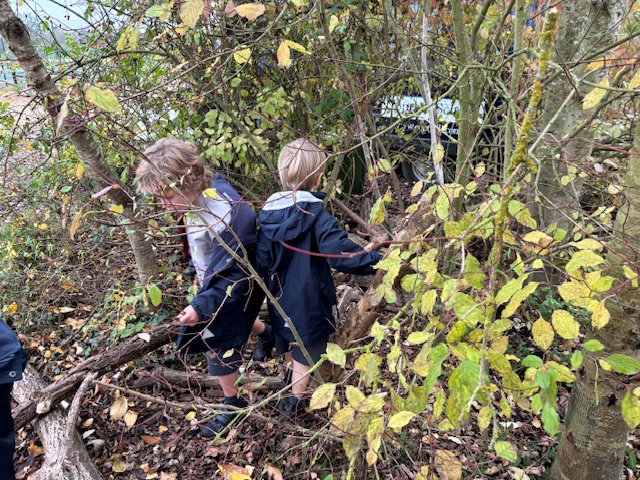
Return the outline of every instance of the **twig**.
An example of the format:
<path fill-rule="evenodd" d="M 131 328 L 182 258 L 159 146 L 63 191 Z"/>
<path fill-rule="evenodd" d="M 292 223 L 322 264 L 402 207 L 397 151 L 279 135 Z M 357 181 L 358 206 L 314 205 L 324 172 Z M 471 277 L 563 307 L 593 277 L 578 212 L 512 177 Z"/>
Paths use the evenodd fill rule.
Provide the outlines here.
<path fill-rule="evenodd" d="M 76 427 L 76 423 L 84 394 L 91 383 L 98 374 L 94 372 L 89 375 L 84 379 L 75 395 L 69 410 L 65 438 L 70 439 Z"/>

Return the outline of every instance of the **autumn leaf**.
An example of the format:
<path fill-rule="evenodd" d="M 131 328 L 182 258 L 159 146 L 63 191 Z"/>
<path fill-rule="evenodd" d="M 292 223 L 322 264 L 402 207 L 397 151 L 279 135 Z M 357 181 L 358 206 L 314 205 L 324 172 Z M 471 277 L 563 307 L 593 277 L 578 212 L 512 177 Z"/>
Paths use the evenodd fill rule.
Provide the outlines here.
<path fill-rule="evenodd" d="M 110 113 L 117 113 L 120 109 L 119 102 L 114 92 L 108 89 L 101 89 L 92 85 L 85 94 L 87 101 Z"/>
<path fill-rule="evenodd" d="M 110 408 L 110 416 L 113 421 L 117 421 L 123 418 L 126 413 L 128 409 L 128 402 L 125 396 L 120 394 L 120 392 L 116 392 L 114 401 Z"/>
<path fill-rule="evenodd" d="M 279 47 L 277 51 L 277 55 L 278 65 L 282 68 L 289 68 L 292 64 L 290 53 L 290 49 L 287 45 L 286 42 L 282 42 Z"/>
<path fill-rule="evenodd" d="M 306 48 L 299 44 L 291 40 L 285 40 L 284 42 L 289 48 L 297 51 L 306 55 L 310 54 L 308 53 L 310 52 L 306 50 Z"/>
<path fill-rule="evenodd" d="M 640 69 L 636 71 L 629 84 L 629 88 L 632 89 L 637 89 L 640 85 Z"/>
<path fill-rule="evenodd" d="M 234 52 L 234 60 L 239 64 L 243 64 L 249 61 L 251 56 L 251 49 L 249 48 L 244 48 Z"/>
<path fill-rule="evenodd" d="M 325 383 L 317 388 L 314 392 L 310 400 L 309 406 L 311 410 L 315 410 L 325 408 L 330 404 L 333 399 L 335 393 L 336 385 L 335 383 Z"/>
<path fill-rule="evenodd" d="M 564 339 L 575 339 L 580 334 L 580 325 L 569 312 L 562 310 L 555 310 L 552 315 L 552 324 L 557 334 Z"/>
<path fill-rule="evenodd" d="M 127 469 L 126 464 L 121 460 L 119 459 L 115 461 L 114 462 L 112 466 L 112 470 L 117 473 L 122 473 L 126 471 Z"/>
<path fill-rule="evenodd" d="M 75 236 L 75 235 L 80 225 L 80 222 L 83 217 L 83 213 L 82 208 L 80 210 L 75 216 L 72 221 L 70 228 L 70 236 L 73 241 Z"/>
<path fill-rule="evenodd" d="M 124 422 L 126 426 L 130 428 L 131 427 L 135 424 L 138 418 L 138 412 L 131 410 L 129 410 L 125 413 L 124 418 Z"/>
<path fill-rule="evenodd" d="M 180 6 L 180 16 L 183 23 L 193 29 L 194 29 L 196 25 L 198 20 L 202 14 L 204 10 L 204 4 L 203 0 L 187 0 Z"/>
<path fill-rule="evenodd" d="M 540 318 L 532 325 L 532 333 L 534 341 L 541 349 L 546 350 L 550 347 L 553 341 L 554 337 L 554 330 L 551 324 L 542 318 Z"/>
<path fill-rule="evenodd" d="M 231 464 L 218 464 L 219 469 L 223 475 L 226 475 L 229 480 L 251 480 L 251 476 L 248 469 Z"/>
<path fill-rule="evenodd" d="M 229 0 L 225 8 L 225 16 L 232 18 L 236 16 L 237 12 L 233 0 Z"/>
<path fill-rule="evenodd" d="M 248 4 L 240 5 L 236 6 L 235 9 L 238 15 L 242 17 L 247 18 L 251 22 L 255 21 L 259 17 L 264 14 L 265 10 L 265 5 L 258 3 L 246 3 Z"/>
<path fill-rule="evenodd" d="M 439 474 L 442 480 L 460 480 L 462 477 L 462 465 L 457 459 L 457 455 L 452 452 L 444 450 L 437 450 L 435 453 L 435 457 L 434 461 L 435 467 Z"/>
<path fill-rule="evenodd" d="M 609 82 L 608 78 L 604 78 L 598 85 L 600 86 L 596 87 L 584 97 L 582 101 L 583 105 L 583 110 L 591 109 L 592 108 L 599 104 L 602 99 L 605 95 L 609 86 Z M 605 88 L 599 88 L 603 86 Z"/>
<path fill-rule="evenodd" d="M 152 445 L 159 443 L 161 441 L 161 437 L 159 436 L 141 435 L 141 439 L 147 444 Z"/>

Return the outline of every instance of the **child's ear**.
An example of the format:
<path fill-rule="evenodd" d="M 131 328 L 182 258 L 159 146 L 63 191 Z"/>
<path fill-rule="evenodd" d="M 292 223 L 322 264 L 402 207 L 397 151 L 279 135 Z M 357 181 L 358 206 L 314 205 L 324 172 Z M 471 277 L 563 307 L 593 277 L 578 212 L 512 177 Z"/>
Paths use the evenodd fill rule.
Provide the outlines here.
<path fill-rule="evenodd" d="M 319 187 L 322 181 L 322 180 L 323 172 L 319 173 L 317 179 L 315 183 L 315 186 L 316 188 Z"/>

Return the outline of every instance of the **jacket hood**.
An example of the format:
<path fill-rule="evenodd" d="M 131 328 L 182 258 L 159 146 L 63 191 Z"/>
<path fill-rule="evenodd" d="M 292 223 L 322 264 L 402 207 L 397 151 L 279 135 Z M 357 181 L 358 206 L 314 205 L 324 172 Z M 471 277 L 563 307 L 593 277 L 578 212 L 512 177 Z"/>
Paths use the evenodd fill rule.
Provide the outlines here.
<path fill-rule="evenodd" d="M 311 229 L 319 214 L 324 209 L 323 200 L 326 195 L 325 193 L 302 191 L 283 191 L 270 196 L 259 215 L 259 222 L 261 231 L 269 240 L 287 242 L 300 236 Z"/>

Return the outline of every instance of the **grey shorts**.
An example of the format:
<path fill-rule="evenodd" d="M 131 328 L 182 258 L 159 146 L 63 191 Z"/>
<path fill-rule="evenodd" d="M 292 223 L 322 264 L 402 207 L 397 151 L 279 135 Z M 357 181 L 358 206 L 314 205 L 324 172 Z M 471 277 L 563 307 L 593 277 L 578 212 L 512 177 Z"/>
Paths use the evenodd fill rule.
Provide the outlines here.
<path fill-rule="evenodd" d="M 206 352 L 209 374 L 213 376 L 224 376 L 236 372 L 243 363 L 242 351 L 243 347 L 241 346 L 236 346 L 236 347 L 216 349 Z"/>
<path fill-rule="evenodd" d="M 292 352 L 293 359 L 299 363 L 306 366 L 310 366 L 301 349 L 297 344 L 292 344 L 288 342 L 280 337 L 276 336 L 276 354 L 281 355 L 290 351 Z M 328 339 L 324 340 L 311 345 L 305 345 L 305 347 L 314 363 L 314 364 L 318 362 L 323 354 L 326 353 Z"/>

